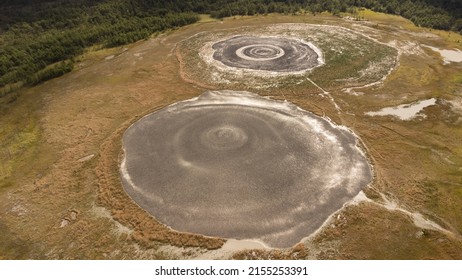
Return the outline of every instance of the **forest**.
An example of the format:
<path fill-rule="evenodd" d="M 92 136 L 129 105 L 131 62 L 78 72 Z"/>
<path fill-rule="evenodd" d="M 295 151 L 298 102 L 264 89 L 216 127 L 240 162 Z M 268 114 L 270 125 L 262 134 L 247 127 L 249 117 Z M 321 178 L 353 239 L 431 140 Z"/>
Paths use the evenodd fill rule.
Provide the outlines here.
<path fill-rule="evenodd" d="M 280 0 L 143 0 L 1 0 L 0 8 L 0 98 L 25 85 L 34 85 L 46 80 L 62 75 L 72 70 L 75 58 L 91 46 L 113 47 L 148 38 L 154 34 L 193 23 L 199 21 L 199 14 L 209 14 L 213 17 L 220 18 L 238 15 L 264 15 L 270 13 L 294 14 L 300 12 L 316 14 L 326 11 L 336 15 L 353 11 L 357 8 L 366 8 L 379 12 L 400 15 L 420 26 L 462 33 L 462 0 Z"/>

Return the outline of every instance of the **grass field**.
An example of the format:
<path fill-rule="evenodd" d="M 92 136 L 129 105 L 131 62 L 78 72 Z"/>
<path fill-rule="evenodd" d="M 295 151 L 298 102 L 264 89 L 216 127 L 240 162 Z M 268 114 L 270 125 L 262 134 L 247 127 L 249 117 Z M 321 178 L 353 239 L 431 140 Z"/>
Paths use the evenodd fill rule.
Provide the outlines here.
<path fill-rule="evenodd" d="M 423 45 L 428 45 L 445 49 L 462 48 L 461 36 L 453 33 L 419 28 L 399 17 L 375 13 L 361 10 L 363 21 L 348 20 L 324 14 L 318 15 L 236 17 L 217 22 L 203 15 L 201 22 L 120 48 L 105 50 L 90 50 L 77 60 L 75 71 L 0 100 L 0 259 L 44 258 L 49 259 L 143 259 L 234 258 L 383 259 L 462 259 L 462 149 L 460 143 L 462 136 L 462 63 L 443 65 L 441 56 Z M 133 203 L 123 190 L 119 178 L 118 161 L 121 155 L 121 134 L 132 123 L 144 115 L 172 103 L 197 96 L 209 88 L 232 89 L 245 89 L 277 99 L 286 99 L 305 109 L 330 118 L 337 123 L 351 128 L 362 140 L 375 172 L 375 180 L 364 192 L 370 200 L 348 206 L 334 215 L 323 229 L 293 248 L 276 250 L 232 251 L 219 249 L 225 240 L 176 232 L 162 225 Z M 307 76 L 328 93 L 323 92 L 310 82 L 296 77 L 266 80 L 252 77 L 240 82 L 228 73 L 220 73 L 205 65 L 198 55 L 199 45 L 208 40 L 239 33 L 273 32 L 270 27 L 281 23 L 338 26 L 362 35 L 328 36 L 341 31 L 311 27 L 311 35 L 299 30 L 292 31 L 294 36 L 306 36 L 315 40 L 326 55 L 326 65 L 313 71 Z M 430 98 L 437 98 L 437 104 L 423 109 L 424 116 L 406 122 L 392 116 L 372 117 L 364 113 Z M 421 214 L 427 221 L 426 225 L 439 225 L 437 229 L 416 224 L 414 214 Z M 232 83 L 213 83 L 210 77 L 214 72 Z M 343 55 L 333 47 L 344 46 L 345 51 Z M 374 70 L 370 65 L 382 65 Z"/>

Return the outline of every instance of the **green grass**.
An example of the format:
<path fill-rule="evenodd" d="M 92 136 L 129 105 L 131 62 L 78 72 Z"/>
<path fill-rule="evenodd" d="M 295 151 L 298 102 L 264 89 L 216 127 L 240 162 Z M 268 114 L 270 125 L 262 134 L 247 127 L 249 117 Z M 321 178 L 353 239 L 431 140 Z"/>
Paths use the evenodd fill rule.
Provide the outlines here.
<path fill-rule="evenodd" d="M 454 76 L 453 74 L 452 81 L 453 82 L 457 84 L 462 84 L 462 72 L 458 72 L 460 73 L 456 73 Z"/>
<path fill-rule="evenodd" d="M 200 14 L 199 17 L 199 21 L 197 22 L 201 23 L 205 23 L 219 21 L 218 19 L 213 18 L 208 14 Z"/>
<path fill-rule="evenodd" d="M 321 86 L 331 90 L 335 89 L 344 88 L 350 86 L 359 86 L 371 83 L 379 80 L 388 73 L 388 72 L 394 65 L 394 61 L 397 55 L 397 51 L 390 47 L 376 43 L 364 37 L 359 36 L 357 40 L 345 39 L 341 40 L 336 38 L 328 41 L 321 41 L 319 45 L 321 49 L 325 50 L 326 64 L 322 67 L 316 69 L 311 76 L 313 80 L 319 83 Z M 330 50 L 332 45 L 342 45 L 344 48 L 341 53 Z M 377 65 L 374 71 L 365 70 L 373 65 Z"/>
<path fill-rule="evenodd" d="M 36 111 L 38 104 L 33 96 L 26 96 L 27 100 L 20 98 L 13 102 L 8 100 L 7 104 L 3 104 L 1 112 L 2 116 L 0 120 L 0 185 L 0 190 L 10 186 L 14 184 L 14 176 L 24 172 L 20 167 L 26 165 L 30 165 L 29 161 L 33 159 L 40 141 L 40 135 L 41 133 L 37 118 Z M 0 99 L 0 102 L 4 103 L 6 98 Z"/>

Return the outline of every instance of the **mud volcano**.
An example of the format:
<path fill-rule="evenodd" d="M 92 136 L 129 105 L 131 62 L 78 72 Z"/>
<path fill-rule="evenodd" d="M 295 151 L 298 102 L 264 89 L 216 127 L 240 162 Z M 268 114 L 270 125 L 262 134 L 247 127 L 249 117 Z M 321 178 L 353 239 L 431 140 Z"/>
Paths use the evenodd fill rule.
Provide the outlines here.
<path fill-rule="evenodd" d="M 124 159 L 121 165 L 121 171 L 124 188 L 134 201 L 160 221 L 176 230 L 229 238 L 259 240 L 272 247 L 290 247 L 318 229 L 329 216 L 352 198 L 371 181 L 372 176 L 370 167 L 364 155 L 357 146 L 357 139 L 349 130 L 286 102 L 276 101 L 246 92 L 224 91 L 212 91 L 203 94 L 197 98 L 174 104 L 144 117 L 129 128 L 123 136 Z"/>
<path fill-rule="evenodd" d="M 319 65 L 322 61 L 318 50 L 313 45 L 302 40 L 289 38 L 277 37 L 237 36 L 211 45 L 214 51 L 213 58 L 227 66 L 237 68 L 278 72 L 298 72 L 311 69 Z"/>

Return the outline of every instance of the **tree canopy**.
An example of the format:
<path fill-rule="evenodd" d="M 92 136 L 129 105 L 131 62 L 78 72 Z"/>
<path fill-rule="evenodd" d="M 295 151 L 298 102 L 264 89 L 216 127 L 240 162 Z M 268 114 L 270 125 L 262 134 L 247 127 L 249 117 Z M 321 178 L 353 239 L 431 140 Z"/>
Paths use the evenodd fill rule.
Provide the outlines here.
<path fill-rule="evenodd" d="M 350 11 L 355 7 L 364 7 L 376 11 L 399 15 L 409 19 L 418 25 L 438 29 L 451 30 L 462 33 L 462 0 L 250 0 L 75 0 L 1 0 L 0 5 L 0 85 L 4 94 L 18 84 L 34 84 L 55 77 L 72 70 L 74 58 L 83 53 L 85 48 L 98 44 L 108 47 L 112 47 L 129 43 L 148 38 L 151 34 L 193 23 L 199 19 L 198 14 L 206 13 L 218 18 L 239 15 L 249 15 L 273 13 L 295 13 L 301 11 L 317 14 L 326 10 L 334 14 Z"/>

